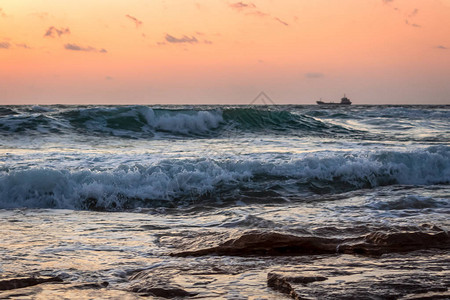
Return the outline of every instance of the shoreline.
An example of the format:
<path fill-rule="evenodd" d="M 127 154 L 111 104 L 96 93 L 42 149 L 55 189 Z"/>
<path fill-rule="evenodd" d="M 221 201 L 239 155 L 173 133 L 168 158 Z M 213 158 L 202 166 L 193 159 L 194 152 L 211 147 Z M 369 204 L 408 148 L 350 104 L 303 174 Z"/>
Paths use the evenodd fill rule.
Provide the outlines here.
<path fill-rule="evenodd" d="M 357 238 L 344 238 L 346 230 L 329 238 L 298 234 L 284 233 L 270 229 L 250 229 L 244 230 L 201 227 L 196 229 L 183 226 L 177 230 L 141 225 L 141 231 L 129 227 L 137 221 L 158 216 L 141 214 L 117 213 L 113 215 L 95 212 L 36 210 L 30 215 L 22 214 L 21 221 L 11 215 L 16 211 L 10 211 L 9 224 L 11 229 L 32 225 L 34 230 L 47 230 L 46 235 L 51 236 L 48 225 L 59 222 L 74 231 L 70 237 L 65 235 L 65 228 L 60 228 L 62 234 L 52 242 L 36 235 L 32 238 L 42 247 L 33 256 L 14 262 L 10 256 L 4 256 L 0 281 L 0 299 L 54 298 L 101 299 L 144 299 L 149 297 L 207 299 L 247 298 L 252 299 L 347 299 L 351 298 L 366 299 L 447 299 L 450 295 L 450 271 L 446 267 L 450 261 L 450 240 L 448 232 L 432 224 L 418 226 L 415 232 L 413 228 L 391 227 L 391 233 L 378 231 L 361 235 Z M 22 287 L 7 290 L 1 287 L 15 279 L 23 283 Z M 21 242 L 14 243 L 18 255 L 28 247 L 25 235 Z M 22 264 L 29 264 L 20 272 L 13 272 L 22 268 L 5 268 L 8 259 L 18 267 Z M 86 241 L 100 239 L 94 245 L 79 244 L 77 235 L 83 236 Z M 118 236 L 112 229 L 117 226 L 128 229 Z M 39 225 L 33 222 L 34 217 L 39 218 Z M 371 251 L 365 253 L 361 250 L 363 246 Z M 90 224 L 83 224 L 83 220 L 90 220 Z M 292 251 L 304 247 L 305 251 Z M 119 224 L 114 220 L 121 220 L 126 221 Z M 131 229 L 135 236 L 129 236 Z"/>

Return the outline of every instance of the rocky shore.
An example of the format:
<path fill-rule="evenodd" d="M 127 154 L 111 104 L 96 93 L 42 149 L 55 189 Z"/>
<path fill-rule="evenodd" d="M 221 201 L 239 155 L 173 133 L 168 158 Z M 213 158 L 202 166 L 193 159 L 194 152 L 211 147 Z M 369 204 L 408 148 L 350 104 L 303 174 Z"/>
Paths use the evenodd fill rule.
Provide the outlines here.
<path fill-rule="evenodd" d="M 375 232 L 356 238 L 325 238 L 260 231 L 249 231 L 223 241 L 212 234 L 210 243 L 191 243 L 192 249 L 181 249 L 162 257 L 170 262 L 157 264 L 140 270 L 130 270 L 122 282 L 75 282 L 62 276 L 46 276 L 37 272 L 28 275 L 20 274 L 0 277 L 0 299 L 71 298 L 86 299 L 91 297 L 105 299 L 138 299 L 151 297 L 164 298 L 227 298 L 233 296 L 228 294 L 227 287 L 233 286 L 233 290 L 241 284 L 254 285 L 254 289 L 260 293 L 259 299 L 277 299 L 281 297 L 296 299 L 379 299 L 450 299 L 450 273 L 448 267 L 450 263 L 450 238 L 447 232 L 437 227 L 424 225 L 422 231 L 408 232 Z M 180 244 L 180 248 L 186 248 L 188 243 Z"/>
<path fill-rule="evenodd" d="M 217 246 L 202 249 L 185 251 L 171 254 L 171 255 L 183 257 L 188 256 L 217 255 L 242 256 L 253 255 L 275 256 L 286 255 L 310 255 L 340 253 L 351 254 L 374 255 L 381 255 L 385 253 L 404 252 L 433 248 L 438 249 L 450 249 L 450 237 L 448 233 L 437 227 L 432 227 L 430 232 L 396 232 L 392 233 L 374 232 L 358 238 L 344 239 L 336 239 L 307 236 L 303 237 L 275 232 L 251 232 L 243 234 L 237 238 L 229 240 Z"/>

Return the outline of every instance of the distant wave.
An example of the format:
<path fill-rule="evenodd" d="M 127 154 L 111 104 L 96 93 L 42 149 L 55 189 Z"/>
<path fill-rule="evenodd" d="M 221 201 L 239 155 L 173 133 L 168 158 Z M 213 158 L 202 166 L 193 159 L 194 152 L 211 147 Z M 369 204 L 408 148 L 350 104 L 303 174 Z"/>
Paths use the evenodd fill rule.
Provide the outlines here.
<path fill-rule="evenodd" d="M 353 135 L 363 133 L 361 131 L 326 122 L 304 114 L 274 109 L 249 107 L 230 108 L 220 107 L 204 109 L 180 109 L 152 108 L 145 106 L 114 106 L 92 107 L 68 107 L 52 108 L 36 106 L 18 109 L 3 107 L 0 113 L 0 134 L 20 133 L 25 134 L 66 134 L 103 135 L 134 138 L 151 138 L 158 134 L 183 137 L 202 137 L 227 135 L 231 132 L 242 131 L 254 133 L 268 132 L 278 134 L 327 135 Z"/>
<path fill-rule="evenodd" d="M 260 130 L 276 132 L 301 132 L 305 134 L 349 134 L 362 132 L 357 130 L 351 129 L 325 122 L 307 115 L 283 110 L 276 110 L 248 108 L 230 108 L 223 111 L 224 119 L 229 122 L 234 122 L 240 125 L 238 127 L 253 131 Z"/>
<path fill-rule="evenodd" d="M 338 108 L 332 109 L 315 109 L 310 111 L 308 115 L 325 118 L 350 119 L 356 118 L 359 119 L 369 119 L 378 118 L 386 120 L 396 120 L 400 119 L 415 120 L 422 120 L 431 118 L 435 119 L 444 120 L 450 119 L 450 106 L 446 105 L 422 105 L 400 106 L 381 106 L 376 105 L 372 106 L 365 106 L 361 107 L 357 106 L 353 106 L 349 107 L 344 111 Z"/>
<path fill-rule="evenodd" d="M 317 153 L 289 161 L 271 162 L 259 160 L 244 161 L 199 159 L 193 160 L 165 160 L 149 165 L 123 165 L 117 168 L 99 171 L 94 169 L 74 170 L 46 168 L 33 168 L 17 170 L 4 168 L 0 171 L 0 208 L 27 207 L 122 210 L 137 207 L 148 207 L 189 205 L 201 203 L 215 204 L 226 199 L 241 200 L 250 197 L 258 197 L 262 201 L 269 201 L 272 196 L 286 197 L 313 194 L 336 193 L 366 188 L 398 184 L 407 185 L 450 184 L 450 146 L 434 146 L 426 149 L 404 152 L 385 151 L 357 153 L 349 152 Z M 405 198 L 407 204 L 399 203 L 380 204 L 380 209 L 401 207 L 416 203 L 415 199 Z"/>
<path fill-rule="evenodd" d="M 177 110 L 155 109 L 143 106 L 130 106 L 128 107 L 108 107 L 81 109 L 71 110 L 62 114 L 63 118 L 69 121 L 75 130 L 82 130 L 86 132 L 106 133 L 112 135 L 121 136 L 138 137 L 142 135 L 153 135 L 157 132 L 164 132 L 181 135 L 204 135 L 219 127 L 223 120 L 221 111 L 217 110 L 206 111 L 190 110 Z"/>

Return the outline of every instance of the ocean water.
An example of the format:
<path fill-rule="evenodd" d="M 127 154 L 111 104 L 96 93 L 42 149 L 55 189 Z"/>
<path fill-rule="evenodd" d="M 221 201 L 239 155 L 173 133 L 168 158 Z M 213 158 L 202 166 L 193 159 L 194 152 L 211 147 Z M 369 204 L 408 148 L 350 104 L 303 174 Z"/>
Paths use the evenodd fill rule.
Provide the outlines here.
<path fill-rule="evenodd" d="M 448 243 L 433 251 L 425 244 L 406 254 L 386 253 L 380 258 L 336 253 L 293 257 L 231 256 L 174 257 L 169 255 L 181 251 L 211 247 L 250 232 L 274 232 L 304 237 L 340 239 L 343 243 L 353 239 L 362 239 L 372 233 L 432 233 L 435 227 L 447 234 L 450 224 L 450 106 L 128 106 L 0 106 L 0 258 L 1 278 L 10 278 L 25 274 L 59 276 L 65 284 L 46 284 L 2 295 L 11 298 L 117 298 L 138 298 L 143 295 L 132 290 L 135 272 L 142 271 L 164 279 L 163 285 L 177 286 L 196 294 L 196 298 L 257 299 L 278 299 L 284 295 L 266 286 L 267 272 L 282 271 L 326 274 L 329 279 L 311 288 L 305 287 L 300 291 L 305 297 L 340 298 L 350 295 L 364 295 L 370 288 L 374 300 L 390 296 L 408 297 L 425 293 L 446 292 L 450 289 Z M 390 277 L 404 275 L 425 265 L 416 279 L 425 286 L 421 291 L 385 289 Z M 108 288 L 98 289 L 77 285 L 101 281 L 109 282 Z M 348 270 L 335 276 L 330 270 Z M 305 270 L 305 258 L 310 262 Z"/>

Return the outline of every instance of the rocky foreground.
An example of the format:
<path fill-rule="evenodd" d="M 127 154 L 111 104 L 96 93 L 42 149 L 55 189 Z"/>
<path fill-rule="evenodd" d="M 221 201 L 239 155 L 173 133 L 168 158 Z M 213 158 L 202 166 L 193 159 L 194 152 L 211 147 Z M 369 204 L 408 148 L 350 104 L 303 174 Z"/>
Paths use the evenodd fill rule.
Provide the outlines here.
<path fill-rule="evenodd" d="M 399 232 L 391 233 L 377 232 L 371 233 L 360 238 L 344 239 L 339 239 L 325 238 L 310 236 L 303 237 L 273 232 L 252 232 L 244 234 L 238 238 L 229 240 L 217 246 L 202 249 L 179 252 L 171 255 L 180 257 L 191 256 L 216 255 L 242 256 L 253 255 L 273 256 L 290 255 L 308 255 L 341 253 L 348 254 L 357 254 L 378 256 L 386 253 L 403 252 L 407 252 L 432 248 L 437 249 L 449 249 L 450 243 L 450 237 L 448 233 L 434 226 L 431 232 Z"/>
<path fill-rule="evenodd" d="M 164 257 L 166 263 L 161 263 L 145 269 L 129 271 L 123 282 L 77 282 L 58 276 L 44 276 L 37 271 L 30 276 L 0 277 L 0 299 L 61 298 L 139 299 L 149 297 L 172 298 L 233 298 L 229 291 L 250 286 L 259 293 L 259 299 L 276 299 L 282 297 L 297 299 L 450 299 L 450 254 L 450 235 L 439 227 L 425 225 L 421 231 L 375 232 L 356 238 L 327 238 L 311 236 L 300 236 L 275 232 L 248 231 L 224 240 L 211 235 L 209 242 L 204 241 L 180 244 L 179 249 Z"/>

